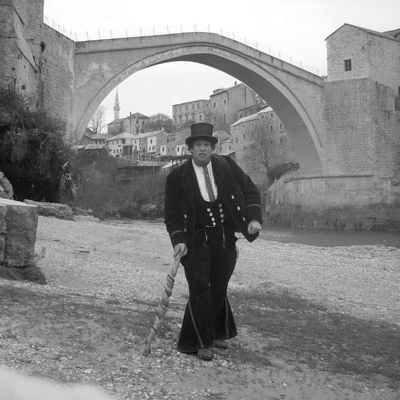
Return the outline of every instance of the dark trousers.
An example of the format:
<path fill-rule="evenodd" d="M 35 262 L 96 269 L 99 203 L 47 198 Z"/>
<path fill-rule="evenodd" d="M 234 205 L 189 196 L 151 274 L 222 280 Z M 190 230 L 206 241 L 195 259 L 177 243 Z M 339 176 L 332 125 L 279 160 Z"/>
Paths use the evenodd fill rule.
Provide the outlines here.
<path fill-rule="evenodd" d="M 221 227 L 197 229 L 195 237 L 195 244 L 193 252 L 189 253 L 183 263 L 189 288 L 189 299 L 184 316 L 178 344 L 178 350 L 185 353 L 195 352 L 201 348 L 212 347 L 216 339 L 228 339 L 237 335 L 235 322 L 227 296 L 227 287 L 236 263 L 236 250 L 235 245 L 236 239 L 234 232 L 226 230 Z"/>

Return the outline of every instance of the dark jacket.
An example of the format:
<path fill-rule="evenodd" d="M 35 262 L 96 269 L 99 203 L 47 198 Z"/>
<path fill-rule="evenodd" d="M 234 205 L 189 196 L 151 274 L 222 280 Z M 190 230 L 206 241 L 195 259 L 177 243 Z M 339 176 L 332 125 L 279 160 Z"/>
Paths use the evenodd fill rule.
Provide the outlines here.
<path fill-rule="evenodd" d="M 236 231 L 242 233 L 249 242 L 253 241 L 258 235 L 249 235 L 247 231 L 249 220 L 256 220 L 262 223 L 262 218 L 260 192 L 249 176 L 229 157 L 213 154 L 211 159 L 214 177 L 218 190 L 218 200 L 223 202 L 236 227 Z M 194 196 L 197 180 L 192 164 L 191 157 L 186 163 L 171 171 L 167 178 L 166 185 L 164 214 L 166 227 L 173 246 L 179 243 L 186 243 L 189 252 L 194 248 L 195 216 Z"/>

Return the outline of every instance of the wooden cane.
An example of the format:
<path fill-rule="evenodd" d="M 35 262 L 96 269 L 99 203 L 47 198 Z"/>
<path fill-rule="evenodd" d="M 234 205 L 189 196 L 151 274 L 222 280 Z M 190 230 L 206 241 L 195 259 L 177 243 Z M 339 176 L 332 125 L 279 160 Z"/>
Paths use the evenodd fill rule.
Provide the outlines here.
<path fill-rule="evenodd" d="M 143 352 L 143 356 L 148 356 L 151 352 L 151 344 L 154 340 L 155 336 L 161 325 L 169 304 L 169 299 L 171 295 L 174 284 L 175 279 L 180 263 L 181 257 L 179 253 L 175 258 L 170 271 L 167 275 L 167 279 L 162 296 L 161 300 L 157 308 L 156 313 L 155 319 L 145 343 L 145 348 Z"/>

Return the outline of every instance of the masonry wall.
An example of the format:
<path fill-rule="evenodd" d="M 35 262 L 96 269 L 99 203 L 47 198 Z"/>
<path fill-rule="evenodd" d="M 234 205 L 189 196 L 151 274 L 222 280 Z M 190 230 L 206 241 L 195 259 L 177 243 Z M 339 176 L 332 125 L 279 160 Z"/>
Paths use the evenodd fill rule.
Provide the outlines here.
<path fill-rule="evenodd" d="M 394 93 L 392 89 L 386 86 L 377 84 L 369 78 L 346 81 L 327 82 L 325 86 L 323 116 L 326 133 L 325 145 L 330 174 L 372 174 L 379 177 L 396 176 L 399 167 L 400 125 L 399 121 L 400 113 L 394 110 Z"/>
<path fill-rule="evenodd" d="M 43 0 L 2 0 L 0 7 L 0 51 L 2 55 L 2 61 L 0 65 L 0 77 L 3 86 L 7 86 L 24 95 L 29 100 L 30 109 L 42 109 L 66 122 L 70 120 L 72 109 L 74 74 L 73 70 L 74 50 L 74 42 L 43 23 Z"/>
<path fill-rule="evenodd" d="M 235 160 L 248 175 L 250 175 L 254 182 L 260 185 L 265 184 L 268 180 L 265 167 L 261 160 L 266 156 L 270 167 L 285 163 L 292 161 L 296 161 L 294 157 L 295 153 L 288 135 L 284 128 L 282 123 L 274 111 L 262 111 L 246 119 L 242 122 L 239 121 L 231 126 L 231 144 L 232 148 L 235 152 Z"/>
<path fill-rule="evenodd" d="M 400 85 L 400 41 L 377 34 L 371 34 L 364 30 L 349 25 L 345 25 L 327 39 L 328 81 L 347 80 L 363 78 L 367 77 L 377 82 L 393 88 L 397 96 Z M 344 71 L 344 60 L 352 59 L 352 67 L 351 71 Z"/>
<path fill-rule="evenodd" d="M 400 111 L 395 111 L 394 104 L 395 92 L 389 87 L 382 85 L 376 85 L 375 91 L 376 95 L 376 101 L 374 109 L 375 135 L 375 152 L 376 160 L 374 174 L 381 178 L 390 178 L 391 182 L 400 182 Z"/>
<path fill-rule="evenodd" d="M 4 0 L 0 5 L 0 53 L 2 56 L 2 61 L 0 64 L 0 81 L 2 86 L 14 90 L 24 95 L 29 102 L 29 106 L 32 110 L 36 107 L 37 99 L 37 92 L 36 65 L 30 48 L 26 40 L 26 11 L 21 1 Z"/>
<path fill-rule="evenodd" d="M 74 69 L 73 64 L 75 43 L 70 39 L 46 25 L 43 24 L 41 40 L 44 44 L 45 48 L 42 55 L 41 73 L 42 77 L 42 99 L 43 97 L 42 107 L 50 113 L 58 117 L 64 121 L 69 121 L 72 114 L 74 86 Z M 71 127 L 67 126 L 67 137 L 71 132 Z"/>

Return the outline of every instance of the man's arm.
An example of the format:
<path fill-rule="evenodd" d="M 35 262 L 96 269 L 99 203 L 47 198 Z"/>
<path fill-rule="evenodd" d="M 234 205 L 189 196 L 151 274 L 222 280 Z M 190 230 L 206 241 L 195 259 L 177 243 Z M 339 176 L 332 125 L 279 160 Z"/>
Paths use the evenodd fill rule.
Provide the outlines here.
<path fill-rule="evenodd" d="M 245 202 L 247 219 L 250 221 L 248 231 L 251 234 L 250 230 L 252 231 L 258 228 L 257 232 L 261 229 L 262 219 L 261 202 L 261 198 L 260 191 L 248 175 L 229 157 L 224 157 L 231 167 L 234 174 L 242 192 L 244 201 Z M 260 226 L 259 229 L 257 224 L 252 224 L 252 221 L 258 222 Z M 253 226 L 250 229 L 250 224 Z"/>
<path fill-rule="evenodd" d="M 179 184 L 179 178 L 173 170 L 168 176 L 166 181 L 165 192 L 164 217 L 167 230 L 169 234 L 172 245 L 175 248 L 177 244 L 186 244 L 186 237 L 182 207 L 182 189 Z"/>

